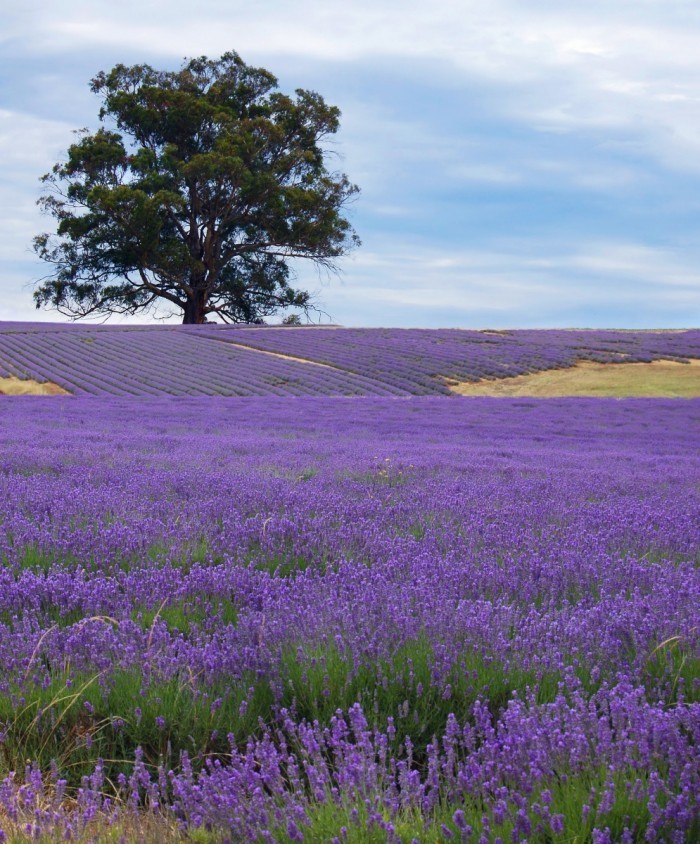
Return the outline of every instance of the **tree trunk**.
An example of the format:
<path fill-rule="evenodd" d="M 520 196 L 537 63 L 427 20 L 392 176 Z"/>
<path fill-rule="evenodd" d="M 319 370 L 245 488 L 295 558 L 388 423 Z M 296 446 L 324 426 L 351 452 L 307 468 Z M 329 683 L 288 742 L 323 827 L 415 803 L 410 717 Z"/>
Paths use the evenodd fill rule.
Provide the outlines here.
<path fill-rule="evenodd" d="M 183 324 L 203 324 L 206 320 L 206 313 L 205 311 L 206 299 L 203 291 L 195 290 L 193 297 L 188 297 L 184 311 L 183 318 Z"/>

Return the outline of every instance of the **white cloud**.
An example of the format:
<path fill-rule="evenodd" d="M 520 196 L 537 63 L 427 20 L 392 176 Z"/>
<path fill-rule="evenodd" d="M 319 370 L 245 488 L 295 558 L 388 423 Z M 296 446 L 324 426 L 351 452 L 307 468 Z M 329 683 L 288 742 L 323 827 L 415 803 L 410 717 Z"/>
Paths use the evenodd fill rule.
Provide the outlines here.
<path fill-rule="evenodd" d="M 17 110 L 0 109 L 0 157 L 3 167 L 3 178 L 19 181 L 29 172 L 36 173 L 36 179 L 53 164 L 74 140 L 73 127 L 61 121 L 48 120 L 38 116 L 23 113 Z M 40 172 L 35 171 L 38 166 L 46 168 Z"/>
<path fill-rule="evenodd" d="M 427 5 L 423 0 L 300 0 L 292 5 L 284 0 L 235 1 L 213 0 L 197 5 L 161 0 L 144 4 L 136 0 L 84 2 L 57 1 L 50 4 L 38 3 L 14 10 L 8 23 L 12 43 L 35 55 L 104 48 L 142 52 L 145 58 L 168 57 L 169 62 L 191 55 L 216 55 L 235 48 L 250 62 L 275 56 L 281 65 L 285 56 L 316 62 L 345 62 L 349 65 L 385 58 L 419 61 L 424 69 L 454 88 L 484 84 L 500 86 L 491 106 L 493 112 L 548 133 L 581 131 L 628 131 L 640 139 L 643 149 L 670 167 L 698 169 L 700 146 L 700 101 L 695 80 L 700 69 L 697 47 L 700 23 L 691 3 L 668 0 L 649 2 L 557 2 L 535 4 L 521 0 L 436 0 Z M 492 170 L 490 181 L 500 178 Z"/>
<path fill-rule="evenodd" d="M 324 289 L 329 310 L 339 319 L 368 307 L 398 308 L 409 325 L 429 315 L 436 320 L 509 313 L 531 323 L 543 314 L 589 313 L 594 306 L 620 306 L 633 315 L 643 286 L 643 305 L 659 313 L 698 314 L 698 256 L 693 245 L 659 248 L 643 243 L 644 235 L 607 233 L 605 219 L 597 224 L 608 239 L 594 238 L 593 216 L 581 218 L 588 227 L 578 243 L 552 210 L 549 219 L 530 188 L 607 197 L 634 218 L 632 205 L 649 185 L 667 177 L 666 202 L 670 203 L 680 173 L 690 184 L 700 170 L 699 16 L 695 3 L 678 0 L 542 0 L 432 0 L 300 0 L 293 4 L 279 0 L 204 0 L 196 8 L 179 0 L 149 2 L 93 0 L 30 1 L 4 12 L 0 38 L 9 65 L 15 55 L 32 60 L 34 88 L 63 98 L 72 116 L 83 111 L 69 97 L 62 61 L 69 57 L 74 68 L 85 58 L 83 89 L 103 55 L 105 69 L 115 61 L 148 61 L 157 66 L 174 68 L 185 55 L 218 55 L 230 49 L 280 75 L 304 68 L 307 86 L 326 92 L 326 83 L 342 74 L 344 95 L 339 167 L 364 189 L 356 210 L 372 215 L 378 229 L 359 232 L 366 244 L 346 266 L 346 283 Z M 37 180 L 64 152 L 77 125 L 96 122 L 97 103 L 84 99 L 92 110 L 75 124 L 47 119 L 44 112 L 15 103 L 0 112 L 0 260 L 14 271 L 4 273 L 4 286 L 15 288 L 34 271 L 26 252 L 32 236 L 48 226 L 33 203 L 40 191 Z M 407 233 L 452 213 L 479 216 L 478 202 L 464 197 L 489 191 L 503 202 L 503 217 L 493 216 L 495 232 L 460 243 L 458 232 L 433 247 Z M 523 231 L 506 199 L 510 191 L 542 217 L 531 241 L 508 240 L 509 229 Z M 402 85 L 404 102 L 383 95 L 382 85 L 393 72 L 392 85 Z M 657 242 L 676 243 L 674 231 L 664 229 L 661 209 Z M 434 91 L 440 108 L 424 114 L 426 91 Z M 439 203 L 450 190 L 457 196 L 447 212 Z M 367 79 L 368 69 L 378 69 L 376 79 Z M 424 87 L 411 99 L 413 85 Z M 698 211 L 689 207 L 686 222 Z"/>
<path fill-rule="evenodd" d="M 354 314 L 368 314 L 372 324 L 392 324 L 387 315 L 409 320 L 409 324 L 479 327 L 495 320 L 500 324 L 550 326 L 583 324 L 604 326 L 612 324 L 606 314 L 626 312 L 633 326 L 646 327 L 663 324 L 668 327 L 693 324 L 700 313 L 700 273 L 695 262 L 686 262 L 664 249 L 655 249 L 631 242 L 593 241 L 584 244 L 513 240 L 494 244 L 488 249 L 441 250 L 409 243 L 380 244 L 380 251 L 363 251 L 349 261 L 343 285 L 332 285 L 323 291 L 327 310 L 341 323 L 352 323 Z"/>
<path fill-rule="evenodd" d="M 42 215 L 35 202 L 43 191 L 39 180 L 65 152 L 68 146 L 73 140 L 70 127 L 61 122 L 52 121 L 5 109 L 0 112 L 0 262 L 28 262 L 32 238 L 41 231 L 53 227 L 52 222 Z"/>
<path fill-rule="evenodd" d="M 679 288 L 675 291 L 680 297 L 691 293 L 690 299 L 696 301 L 696 306 L 700 304 L 700 270 L 696 263 L 690 264 L 684 262 L 669 249 L 653 248 L 635 243 L 593 243 L 586 250 L 575 253 L 571 256 L 571 267 L 592 271 L 597 274 L 610 277 L 631 278 L 637 283 L 651 284 L 658 288 L 658 295 L 666 297 L 672 293 L 671 288 Z"/>

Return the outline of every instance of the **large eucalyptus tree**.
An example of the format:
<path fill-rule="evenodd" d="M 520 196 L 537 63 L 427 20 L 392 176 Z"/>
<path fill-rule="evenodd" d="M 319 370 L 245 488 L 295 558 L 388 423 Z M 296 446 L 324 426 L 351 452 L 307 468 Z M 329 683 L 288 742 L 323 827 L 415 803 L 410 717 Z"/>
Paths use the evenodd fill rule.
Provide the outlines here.
<path fill-rule="evenodd" d="M 80 131 L 66 158 L 41 179 L 50 187 L 38 203 L 57 220 L 56 232 L 34 238 L 36 254 L 53 265 L 52 273 L 38 281 L 34 294 L 37 307 L 48 306 L 75 317 L 112 313 L 133 314 L 160 304 L 177 313 L 181 309 L 184 323 L 202 323 L 213 314 L 228 322 L 260 322 L 266 316 L 289 307 L 307 309 L 313 306 L 311 293 L 292 287 L 294 259 L 308 259 L 318 267 L 337 270 L 336 260 L 360 242 L 342 211 L 359 190 L 343 173 L 329 172 L 323 141 L 338 131 L 340 112 L 315 92 L 297 89 L 292 97 L 279 92 L 276 78 L 266 70 L 246 65 L 236 53 L 228 52 L 216 61 L 203 57 L 186 61 L 178 72 L 158 71 L 147 65 L 118 66 L 93 78 L 90 89 L 104 98 L 99 116 L 104 125 L 97 132 Z"/>

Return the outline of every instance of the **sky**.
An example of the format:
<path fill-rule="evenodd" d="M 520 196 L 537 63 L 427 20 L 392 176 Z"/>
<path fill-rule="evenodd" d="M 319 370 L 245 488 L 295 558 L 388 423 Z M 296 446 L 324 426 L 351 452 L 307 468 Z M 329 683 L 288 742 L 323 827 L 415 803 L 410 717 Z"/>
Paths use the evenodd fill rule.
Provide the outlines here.
<path fill-rule="evenodd" d="M 313 89 L 342 111 L 340 132 L 332 139 L 333 168 L 343 171 L 362 191 L 347 211 L 363 245 L 342 260 L 340 277 L 321 277 L 312 266 L 297 265 L 298 285 L 315 293 L 327 321 L 349 326 L 545 328 L 552 327 L 680 328 L 700 325 L 700 16 L 698 0 L 275 0 L 201 0 L 196 4 L 179 0 L 91 0 L 26 0 L 0 10 L 0 320 L 66 321 L 54 311 L 34 309 L 33 284 L 49 270 L 31 251 L 32 237 L 56 226 L 35 204 L 42 191 L 38 178 L 64 157 L 77 128 L 98 129 L 100 98 L 89 91 L 89 79 L 117 64 L 147 63 L 161 70 L 177 70 L 185 58 L 236 51 L 246 63 L 266 68 L 278 78 L 281 90 Z"/>

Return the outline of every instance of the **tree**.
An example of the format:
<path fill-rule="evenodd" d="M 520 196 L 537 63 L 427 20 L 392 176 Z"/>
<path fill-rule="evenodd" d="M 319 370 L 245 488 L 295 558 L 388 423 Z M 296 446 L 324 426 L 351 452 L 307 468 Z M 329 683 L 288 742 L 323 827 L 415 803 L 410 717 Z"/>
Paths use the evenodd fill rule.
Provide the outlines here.
<path fill-rule="evenodd" d="M 93 314 L 132 314 L 166 303 L 169 310 L 183 309 L 183 323 L 202 323 L 212 314 L 227 322 L 261 322 L 264 317 L 284 308 L 313 309 L 311 294 L 292 288 L 290 259 L 309 259 L 318 268 L 337 272 L 335 260 L 360 242 L 347 219 L 342 216 L 343 209 L 359 189 L 343 174 L 328 172 L 321 143 L 338 130 L 340 113 L 315 92 L 297 89 L 293 98 L 279 92 L 276 78 L 268 71 L 246 65 L 236 53 L 228 52 L 216 61 L 203 57 L 186 61 L 178 72 L 158 71 L 147 65 L 117 66 L 91 80 L 91 90 L 103 97 L 99 120 L 112 122 L 92 134 L 85 128 L 68 150 L 66 158 L 41 179 L 50 189 L 37 202 L 58 221 L 55 235 L 43 234 L 33 239 L 36 253 L 54 266 L 51 274 L 39 280 L 33 295 L 37 307 L 49 306 L 76 318 Z"/>

